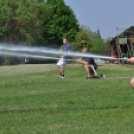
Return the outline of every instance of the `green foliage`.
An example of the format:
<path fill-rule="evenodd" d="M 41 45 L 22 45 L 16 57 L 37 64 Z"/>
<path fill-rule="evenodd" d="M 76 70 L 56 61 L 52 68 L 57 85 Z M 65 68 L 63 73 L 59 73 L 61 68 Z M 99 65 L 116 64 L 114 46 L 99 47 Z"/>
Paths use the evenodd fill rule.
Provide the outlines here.
<path fill-rule="evenodd" d="M 73 40 L 77 31 L 79 31 L 79 27 L 78 22 L 74 14 L 72 9 L 68 6 L 66 6 L 63 0 L 47 0 L 46 2 L 43 0 L 0 0 L 0 41 L 1 41 L 12 44 L 34 45 L 39 46 L 39 45 L 44 46 L 49 44 L 53 44 L 52 48 L 53 47 L 58 47 L 56 46 L 58 43 L 58 46 L 62 44 L 62 39 L 65 37 L 69 38 L 69 40 Z M 5 59 L 0 61 L 0 64 L 11 64 L 15 62 L 10 58 L 7 58 L 3 57 L 2 59 Z"/>
<path fill-rule="evenodd" d="M 15 57 L 9 56 L 11 57 L 7 56 L 1 56 L 0 59 L 0 65 L 15 65 L 20 63 L 20 59 Z"/>
<path fill-rule="evenodd" d="M 38 41 L 42 42 L 43 41 L 43 37 L 42 23 L 42 18 L 43 20 L 45 16 L 46 18 L 49 13 L 50 15 L 50 10 L 45 4 L 41 4 L 40 2 L 29 0 L 4 0 L 0 0 L 0 26 L 2 29 L 2 30 L 0 29 L 0 34 L 4 39 L 7 42 L 19 44 L 19 43 L 34 44 L 38 42 Z"/>
<path fill-rule="evenodd" d="M 51 10 L 50 6 L 45 4 L 46 3 L 42 1 L 44 0 L 16 0 L 0 0 L 0 41 L 1 41 L 12 44 L 39 45 L 44 45 L 43 29 L 42 26 L 44 22 L 44 18 L 46 18 L 50 16 L 51 14 Z M 1 56 L 0 64 L 13 64 L 24 63 L 19 59 L 12 57 L 7 57 L 3 56 L 2 58 Z"/>
<path fill-rule="evenodd" d="M 97 33 L 91 31 L 88 27 L 84 26 L 82 26 L 80 32 L 77 32 L 76 37 L 75 35 L 75 40 L 71 42 L 72 49 L 75 51 L 80 51 L 85 47 L 87 47 L 90 52 L 98 54 L 109 55 L 109 43 L 107 39 L 106 41 L 101 38 L 101 36 L 98 36 Z"/>
<path fill-rule="evenodd" d="M 2 38 L 3 38 L 5 33 L 5 29 L 4 28 L 0 26 L 0 40 L 2 40 Z"/>
<path fill-rule="evenodd" d="M 108 42 L 103 40 L 101 37 L 96 35 L 92 40 L 93 46 L 92 44 L 91 52 L 98 54 L 107 55 L 109 55 L 109 46 Z"/>
<path fill-rule="evenodd" d="M 77 51 L 80 50 L 81 51 L 83 47 L 88 47 L 89 51 L 91 47 L 92 49 L 92 41 L 90 35 L 85 31 L 81 30 L 79 33 L 78 31 L 75 37 L 75 41 L 71 43 L 72 49 Z"/>
<path fill-rule="evenodd" d="M 62 44 L 62 39 L 65 37 L 69 39 L 69 40 L 73 40 L 76 34 L 79 30 L 79 27 L 78 22 L 76 18 L 72 9 L 68 6 L 66 6 L 63 0 L 47 0 L 46 2 L 47 4 L 51 4 L 52 6 L 53 15 L 48 19 L 45 19 L 44 22 L 44 38 L 46 39 L 46 43 L 55 44 L 53 43 L 60 45 Z"/>
<path fill-rule="evenodd" d="M 76 33 L 75 40 L 71 42 L 72 49 L 75 51 L 80 51 L 85 47 L 87 47 L 89 50 L 90 52 L 93 46 L 92 38 L 94 37 L 94 33 L 87 27 L 83 26 L 80 28 L 80 31 Z"/>

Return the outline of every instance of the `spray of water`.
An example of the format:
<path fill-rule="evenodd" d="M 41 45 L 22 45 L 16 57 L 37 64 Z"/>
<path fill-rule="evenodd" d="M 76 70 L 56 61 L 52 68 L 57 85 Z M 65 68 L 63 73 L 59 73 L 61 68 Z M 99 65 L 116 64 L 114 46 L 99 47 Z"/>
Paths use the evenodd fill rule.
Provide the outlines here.
<path fill-rule="evenodd" d="M 43 59 L 57 60 L 61 59 L 60 58 L 52 57 L 50 57 L 38 55 L 32 54 L 22 53 L 8 52 L 10 51 L 6 52 L 7 51 L 3 52 L 0 51 L 0 56 L 4 55 L 17 57 L 21 57 L 30 58 Z"/>
<path fill-rule="evenodd" d="M 51 49 L 44 47 L 32 47 L 26 46 L 10 45 L 0 44 L 0 55 L 2 55 L 7 54 L 5 55 L 20 56 L 18 57 L 23 56 L 30 57 L 39 58 L 43 58 L 47 57 L 45 56 L 46 54 L 61 55 L 65 55 L 75 57 L 89 57 L 102 59 L 106 59 L 113 60 L 113 59 L 120 60 L 127 60 L 127 58 L 115 58 L 107 56 L 97 55 L 89 53 L 72 52 L 69 52 L 71 53 L 61 51 L 61 53 L 59 50 L 55 49 Z M 48 57 L 48 59 L 54 59 L 58 60 L 58 58 L 52 57 Z"/>

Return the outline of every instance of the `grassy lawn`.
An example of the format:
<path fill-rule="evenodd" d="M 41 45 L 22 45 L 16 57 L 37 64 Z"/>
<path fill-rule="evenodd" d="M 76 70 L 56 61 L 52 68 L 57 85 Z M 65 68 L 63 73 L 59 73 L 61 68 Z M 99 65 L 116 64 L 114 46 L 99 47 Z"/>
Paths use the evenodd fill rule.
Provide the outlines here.
<path fill-rule="evenodd" d="M 134 89 L 131 88 L 130 84 L 130 80 L 134 75 L 134 66 L 130 65 L 100 65 L 97 71 L 98 74 L 104 72 L 108 78 L 103 80 L 102 79 L 86 80 L 86 73 L 83 67 L 78 65 L 68 65 L 65 69 L 65 79 L 61 79 L 57 78 L 58 72 L 55 65 L 19 65 L 17 66 L 1 66 L 0 69 L 0 134 L 130 134 L 134 133 Z"/>

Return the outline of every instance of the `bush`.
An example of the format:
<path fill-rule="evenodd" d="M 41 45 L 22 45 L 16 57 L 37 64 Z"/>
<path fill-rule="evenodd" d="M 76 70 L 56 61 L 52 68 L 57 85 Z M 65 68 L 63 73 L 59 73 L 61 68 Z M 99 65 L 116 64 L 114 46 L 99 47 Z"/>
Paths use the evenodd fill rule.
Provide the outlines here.
<path fill-rule="evenodd" d="M 76 37 L 75 35 L 75 40 L 70 43 L 73 51 L 83 51 L 81 50 L 85 47 L 87 47 L 89 51 L 90 52 L 97 54 L 109 55 L 109 43 L 107 39 L 106 41 L 101 38 L 101 36 L 98 36 L 97 33 L 91 31 L 88 27 L 82 26 L 80 32 L 77 32 Z"/>

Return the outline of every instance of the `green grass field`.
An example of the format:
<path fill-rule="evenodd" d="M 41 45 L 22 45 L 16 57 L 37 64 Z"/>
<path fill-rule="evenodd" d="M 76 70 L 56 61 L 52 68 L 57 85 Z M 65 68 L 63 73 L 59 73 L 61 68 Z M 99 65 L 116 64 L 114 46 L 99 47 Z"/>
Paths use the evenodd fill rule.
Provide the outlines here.
<path fill-rule="evenodd" d="M 134 89 L 131 88 L 130 84 L 130 80 L 134 74 L 134 66 L 130 65 L 100 65 L 97 71 L 98 75 L 103 72 L 107 75 L 107 79 L 103 79 L 85 80 L 86 76 L 86 73 L 82 65 L 77 65 L 68 65 L 65 69 L 66 79 L 61 79 L 57 78 L 58 72 L 55 65 L 29 65 L 7 66 L 1 66 L 0 69 L 0 134 L 130 134 L 134 133 Z"/>

